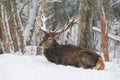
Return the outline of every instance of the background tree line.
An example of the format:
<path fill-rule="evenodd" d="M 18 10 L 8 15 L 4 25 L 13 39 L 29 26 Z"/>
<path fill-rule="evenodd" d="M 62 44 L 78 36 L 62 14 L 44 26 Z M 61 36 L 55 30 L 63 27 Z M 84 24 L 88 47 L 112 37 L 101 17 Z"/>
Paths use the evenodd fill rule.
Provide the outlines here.
<path fill-rule="evenodd" d="M 64 44 L 68 44 L 70 43 L 79 46 L 83 48 L 88 48 L 100 51 L 105 51 L 103 50 L 109 51 L 110 48 L 113 48 L 113 45 L 120 45 L 119 41 L 120 29 L 119 25 L 120 15 L 120 8 L 119 10 L 120 5 L 120 1 L 118 0 L 69 0 L 0 0 L 0 46 L 4 53 L 8 53 L 20 51 L 24 53 L 25 51 L 25 47 L 28 46 L 38 46 L 39 43 L 43 34 L 37 29 L 36 30 L 35 21 L 36 17 L 40 15 L 43 13 L 47 15 L 55 13 L 54 17 L 46 24 L 52 26 L 53 31 L 58 24 L 60 30 L 64 24 L 68 21 L 68 16 L 73 17 L 79 20 L 79 25 L 73 25 L 75 26 L 71 29 L 67 31 L 59 37 L 59 43 Z M 112 34 L 118 37 L 117 41 L 114 37 L 110 37 L 110 39 L 109 39 L 108 33 Z M 101 30 L 101 32 L 100 32 L 95 29 L 95 31 L 93 30 L 93 26 Z M 101 35 L 106 35 L 105 38 L 102 38 Z M 106 29 L 102 31 L 102 26 Z M 110 52 L 103 52 L 107 54 Z M 101 34 L 99 33 L 105 33 L 103 34 L 99 35 Z M 104 48 L 102 47 L 107 47 L 109 48 Z M 39 53 L 41 51 L 38 51 L 38 55 Z M 100 9 L 101 6 L 102 12 Z M 101 44 L 102 42 L 102 46 L 101 48 Z M 104 19 L 101 18 L 104 17 Z M 109 43 L 113 42 L 112 43 L 112 44 Z M 103 32 L 108 32 L 106 33 Z M 105 59 L 108 60 L 110 59 Z"/>

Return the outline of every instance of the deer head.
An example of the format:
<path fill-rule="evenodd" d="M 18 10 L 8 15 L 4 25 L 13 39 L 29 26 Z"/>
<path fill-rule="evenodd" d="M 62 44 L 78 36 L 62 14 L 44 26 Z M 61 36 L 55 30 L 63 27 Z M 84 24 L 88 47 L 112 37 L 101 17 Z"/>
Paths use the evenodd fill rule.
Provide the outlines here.
<path fill-rule="evenodd" d="M 36 19 L 36 25 L 40 31 L 41 30 L 43 33 L 44 31 L 45 36 L 44 36 L 42 41 L 40 43 L 40 47 L 41 45 L 44 49 L 50 47 L 48 46 L 52 45 L 56 38 L 58 36 L 62 33 L 66 31 L 68 29 L 72 27 L 73 25 L 74 24 L 78 22 L 76 19 L 72 18 L 70 18 L 72 19 L 68 18 L 69 20 L 63 27 L 61 30 L 58 30 L 58 25 L 54 31 L 47 30 L 46 26 L 46 22 L 51 19 L 54 15 L 50 15 L 46 18 L 45 16 L 41 16 Z"/>

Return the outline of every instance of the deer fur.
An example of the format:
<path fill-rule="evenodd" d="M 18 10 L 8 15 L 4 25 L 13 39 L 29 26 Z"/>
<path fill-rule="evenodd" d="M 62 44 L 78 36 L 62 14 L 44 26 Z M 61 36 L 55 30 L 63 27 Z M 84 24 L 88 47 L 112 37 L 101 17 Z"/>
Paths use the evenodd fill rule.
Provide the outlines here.
<path fill-rule="evenodd" d="M 53 35 L 50 36 L 49 34 L 45 34 L 45 36 L 44 37 L 42 42 L 41 40 L 40 46 L 46 45 L 43 43 L 46 43 L 49 39 L 51 40 L 51 44 L 47 44 L 47 47 L 44 48 L 44 54 L 49 61 L 57 64 L 69 65 L 77 67 L 81 67 L 87 69 L 91 68 L 92 69 L 96 69 L 100 70 L 104 69 L 104 64 L 102 59 L 100 55 L 99 56 L 96 52 L 86 49 L 82 49 L 79 47 L 72 45 L 62 45 L 58 44 L 56 40 L 53 37 Z M 53 39 L 50 39 L 51 38 Z"/>
<path fill-rule="evenodd" d="M 87 69 L 92 69 L 103 70 L 105 66 L 103 60 L 100 55 L 99 55 L 95 52 L 91 50 L 86 49 L 82 49 L 79 47 L 72 45 L 61 45 L 56 41 L 56 37 L 60 34 L 64 32 L 69 28 L 73 26 L 74 23 L 78 23 L 76 22 L 78 21 L 73 18 L 68 20 L 70 21 L 66 24 L 64 26 L 62 29 L 62 30 L 57 31 L 57 28 L 56 30 L 52 32 L 53 31 L 47 31 L 45 23 L 52 17 L 50 16 L 47 18 L 46 18 L 43 16 L 41 17 L 42 27 L 39 22 L 40 19 L 36 20 L 36 24 L 40 30 L 44 32 L 45 33 L 45 37 L 44 35 L 42 42 L 41 40 L 40 45 L 43 49 L 44 54 L 49 61 L 57 64 L 69 65 L 77 67 L 79 67 Z"/>

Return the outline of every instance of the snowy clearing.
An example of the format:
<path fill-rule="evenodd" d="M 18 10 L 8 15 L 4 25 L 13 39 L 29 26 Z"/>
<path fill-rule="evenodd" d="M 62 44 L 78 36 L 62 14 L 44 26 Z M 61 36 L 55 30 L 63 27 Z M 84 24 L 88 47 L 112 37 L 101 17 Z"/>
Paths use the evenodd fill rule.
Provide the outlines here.
<path fill-rule="evenodd" d="M 103 71 L 93 70 L 87 69 L 77 68 L 70 66 L 57 65 L 46 60 L 46 59 L 43 55 L 41 56 L 32 56 L 24 55 L 2 54 L 4 55 L 0 55 L 0 80 L 120 80 L 120 65 L 115 63 L 109 62 L 105 63 L 106 65 L 105 71 L 104 69 Z"/>

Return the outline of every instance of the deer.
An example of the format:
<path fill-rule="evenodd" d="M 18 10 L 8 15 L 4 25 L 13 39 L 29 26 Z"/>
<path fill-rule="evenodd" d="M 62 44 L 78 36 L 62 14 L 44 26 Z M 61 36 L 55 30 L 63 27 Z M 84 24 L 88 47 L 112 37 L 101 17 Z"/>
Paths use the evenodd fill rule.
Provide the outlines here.
<path fill-rule="evenodd" d="M 80 47 L 73 45 L 69 44 L 65 45 L 60 45 L 56 40 L 57 36 L 58 38 L 60 34 L 65 32 L 67 30 L 73 26 L 73 25 L 78 23 L 78 20 L 74 19 L 73 17 L 68 19 L 68 21 L 59 31 L 57 26 L 56 29 L 54 31 L 50 31 L 50 27 L 48 31 L 45 23 L 49 20 L 54 16 L 52 15 L 47 16 L 49 17 L 41 16 L 40 16 L 37 18 L 35 23 L 38 30 L 42 31 L 44 34 L 43 40 L 42 40 L 39 45 L 42 49 L 43 51 L 43 53 L 47 59 L 49 61 L 56 64 L 61 64 L 66 66 L 68 65 L 73 66 L 79 68 L 89 69 L 104 70 L 105 66 L 104 62 L 101 56 L 94 51 L 89 49 L 81 49 Z"/>

